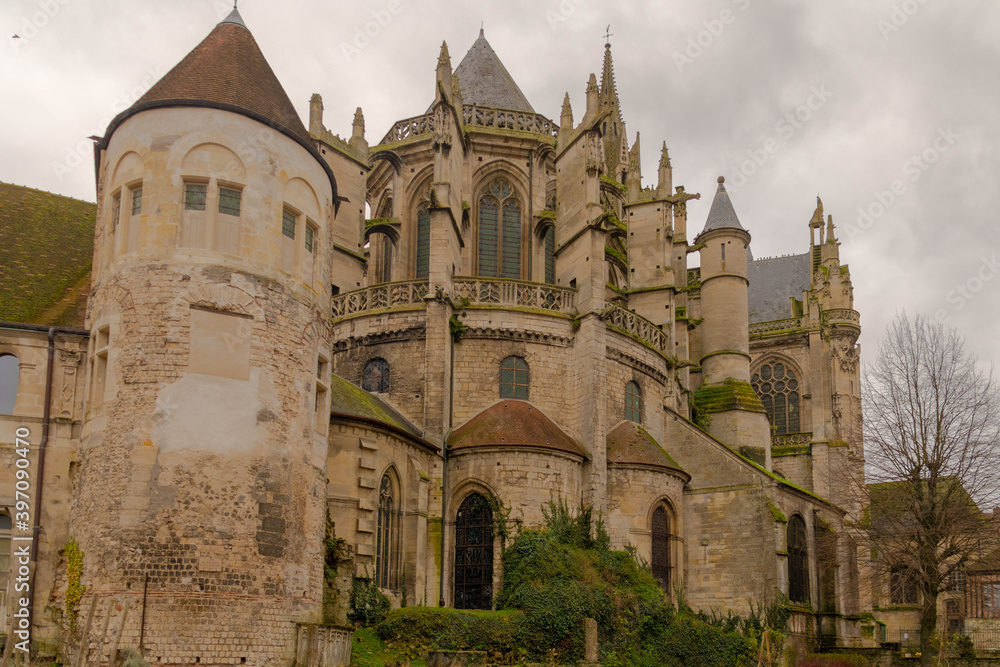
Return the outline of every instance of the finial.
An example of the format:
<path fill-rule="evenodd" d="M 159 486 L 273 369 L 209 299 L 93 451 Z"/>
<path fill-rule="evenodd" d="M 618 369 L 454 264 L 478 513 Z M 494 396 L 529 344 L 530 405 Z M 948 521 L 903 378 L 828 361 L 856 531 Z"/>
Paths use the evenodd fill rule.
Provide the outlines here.
<path fill-rule="evenodd" d="M 725 177 L 723 176 L 719 176 L 717 180 L 720 185 L 725 183 Z"/>
<path fill-rule="evenodd" d="M 481 26 L 480 30 L 479 35 L 480 38 L 484 38 L 484 21 L 481 21 Z"/>
<path fill-rule="evenodd" d="M 606 29 L 606 33 L 604 36 L 606 41 L 605 46 L 606 48 L 610 48 L 610 38 L 614 34 L 610 33 L 610 25 L 609 23 Z"/>
<path fill-rule="evenodd" d="M 661 153 L 660 166 L 665 167 L 669 167 L 671 166 L 669 154 L 667 146 L 665 140 L 662 146 Z"/>
<path fill-rule="evenodd" d="M 438 67 L 446 66 L 450 68 L 450 56 L 446 42 L 447 41 L 443 41 L 441 47 L 439 56 Z"/>
<path fill-rule="evenodd" d="M 598 91 L 596 76 L 594 73 L 591 73 L 588 82 L 587 93 Z"/>

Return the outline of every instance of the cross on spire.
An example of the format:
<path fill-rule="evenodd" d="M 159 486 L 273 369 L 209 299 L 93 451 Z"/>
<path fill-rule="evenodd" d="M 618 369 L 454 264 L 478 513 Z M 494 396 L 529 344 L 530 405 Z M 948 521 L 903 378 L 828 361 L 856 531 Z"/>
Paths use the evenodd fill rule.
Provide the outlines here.
<path fill-rule="evenodd" d="M 614 35 L 610 32 L 610 25 L 609 23 L 606 29 L 606 34 L 604 35 L 606 42 L 605 46 L 609 48 L 610 46 L 610 37 Z"/>

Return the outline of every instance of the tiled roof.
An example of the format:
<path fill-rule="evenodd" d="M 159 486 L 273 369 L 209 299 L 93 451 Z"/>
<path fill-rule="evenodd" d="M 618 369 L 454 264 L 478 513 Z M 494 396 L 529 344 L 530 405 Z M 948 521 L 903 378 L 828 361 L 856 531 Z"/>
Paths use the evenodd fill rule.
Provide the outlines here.
<path fill-rule="evenodd" d="M 611 464 L 634 464 L 647 465 L 671 469 L 683 472 L 681 467 L 657 442 L 642 426 L 631 421 L 624 421 L 616 427 L 607 435 L 606 442 L 607 461 Z"/>
<path fill-rule="evenodd" d="M 744 229 L 740 223 L 724 185 L 724 178 L 720 176 L 718 180 L 718 185 L 717 192 L 714 199 L 703 231 L 708 231 L 716 229 L 725 228 Z"/>
<path fill-rule="evenodd" d="M 488 408 L 471 419 L 453 432 L 448 441 L 449 448 L 455 450 L 481 446 L 528 446 L 563 451 L 587 458 L 586 451 L 542 412 L 528 402 L 516 400 L 505 400 Z"/>
<path fill-rule="evenodd" d="M 458 77 L 464 103 L 474 105 L 534 113 L 533 109 L 486 39 L 481 30 L 480 34 L 455 71 Z"/>
<path fill-rule="evenodd" d="M 243 110 L 273 127 L 286 129 L 306 142 L 310 141 L 308 133 L 290 100 L 235 8 L 232 13 L 212 30 L 206 38 L 161 79 L 126 112 L 124 116 L 156 103 L 177 102 L 197 102 Z"/>
<path fill-rule="evenodd" d="M 748 282 L 749 323 L 764 322 L 792 317 L 790 297 L 802 300 L 803 292 L 810 289 L 811 256 L 808 252 L 800 255 L 794 255 L 748 261 L 747 272 Z"/>
<path fill-rule="evenodd" d="M 421 434 L 420 430 L 393 408 L 382 400 L 345 380 L 337 375 L 333 375 L 330 388 L 331 394 L 331 413 L 381 422 L 419 438 Z"/>
<path fill-rule="evenodd" d="M 78 327 L 83 326 L 92 262 L 96 204 L 12 184 L 0 183 L 0 320 L 20 323 Z"/>

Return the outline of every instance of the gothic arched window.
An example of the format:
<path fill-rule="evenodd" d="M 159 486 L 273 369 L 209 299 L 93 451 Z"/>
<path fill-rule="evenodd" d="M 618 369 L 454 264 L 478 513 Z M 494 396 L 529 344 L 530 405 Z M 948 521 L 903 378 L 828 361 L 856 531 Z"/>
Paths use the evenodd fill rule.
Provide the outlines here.
<path fill-rule="evenodd" d="M 389 391 L 390 369 L 388 362 L 382 358 L 374 358 L 366 364 L 363 372 L 362 381 L 362 389 L 371 392 L 385 392 Z"/>
<path fill-rule="evenodd" d="M 396 548 L 398 541 L 397 535 L 398 529 L 396 518 L 397 514 L 395 489 L 391 478 L 387 472 L 382 477 L 379 490 L 376 542 L 375 567 L 376 585 L 381 588 L 394 588 L 394 578 L 395 564 L 397 559 Z"/>
<path fill-rule="evenodd" d="M 519 357 L 511 356 L 504 359 L 500 365 L 500 398 L 510 398 L 528 400 L 529 392 L 529 367 L 526 361 Z"/>
<path fill-rule="evenodd" d="M 544 279 L 547 284 L 555 284 L 555 230 L 554 226 L 549 226 L 546 230 L 544 236 L 544 261 L 545 275 Z"/>
<path fill-rule="evenodd" d="M 636 382 L 631 381 L 626 384 L 625 391 L 625 418 L 637 423 L 642 423 L 642 402 L 640 388 Z"/>
<path fill-rule="evenodd" d="M 416 279 L 427 278 L 429 274 L 430 244 L 430 215 L 428 206 L 425 202 L 418 210 L 417 215 L 416 272 Z"/>
<path fill-rule="evenodd" d="M 805 521 L 798 515 L 793 515 L 789 521 L 787 531 L 788 572 L 789 578 L 789 597 L 793 602 L 808 603 L 809 599 L 808 570 L 808 552 Z"/>
<path fill-rule="evenodd" d="M 393 243 L 390 237 L 385 234 L 376 234 L 376 250 L 373 254 L 372 260 L 375 267 L 375 283 L 384 283 L 392 281 L 392 269 Z"/>
<path fill-rule="evenodd" d="M 492 511 L 486 498 L 478 493 L 472 493 L 461 503 L 456 518 L 455 560 L 454 579 L 454 608 L 459 609 L 490 609 L 492 604 L 493 556 L 493 520 Z"/>
<path fill-rule="evenodd" d="M 0 414 L 8 415 L 12 414 L 16 403 L 19 380 L 19 361 L 14 355 L 8 354 L 4 354 L 0 356 Z"/>
<path fill-rule="evenodd" d="M 503 178 L 498 178 L 491 182 L 479 199 L 478 206 L 479 235 L 478 240 L 478 272 L 480 276 L 520 279 L 521 275 L 521 207 L 519 199 L 509 182 Z"/>
<path fill-rule="evenodd" d="M 670 570 L 671 566 L 669 542 L 670 532 L 669 517 L 664 506 L 660 505 L 654 511 L 652 519 L 652 542 L 651 565 L 652 573 L 659 583 L 661 588 L 670 591 Z"/>
<path fill-rule="evenodd" d="M 799 382 L 793 370 L 781 362 L 771 362 L 761 366 L 752 376 L 751 385 L 760 398 L 766 411 L 773 431 L 777 434 L 800 433 L 800 408 Z"/>

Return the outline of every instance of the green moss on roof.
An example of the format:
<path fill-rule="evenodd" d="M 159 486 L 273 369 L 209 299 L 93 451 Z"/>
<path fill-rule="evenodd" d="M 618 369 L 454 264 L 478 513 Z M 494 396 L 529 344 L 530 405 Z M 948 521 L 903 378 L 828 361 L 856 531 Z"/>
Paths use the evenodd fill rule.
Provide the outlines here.
<path fill-rule="evenodd" d="M 708 414 L 732 410 L 742 410 L 752 412 L 765 413 L 764 409 L 760 399 L 749 383 L 730 378 L 717 385 L 704 385 L 694 393 L 695 404 L 700 412 Z"/>
<path fill-rule="evenodd" d="M 383 422 L 391 426 L 419 437 L 421 432 L 394 409 L 376 397 L 334 374 L 330 384 L 331 398 L 331 411 L 335 413 L 344 414 Z"/>
<path fill-rule="evenodd" d="M 685 472 L 679 463 L 671 457 L 643 426 L 631 421 L 624 421 L 613 429 L 606 437 L 606 445 L 607 459 L 609 463 L 650 465 L 674 469 L 678 471 Z"/>
<path fill-rule="evenodd" d="M 0 320 L 32 324 L 82 326 L 85 300 L 88 288 L 93 251 L 96 204 L 12 184 L 0 183 Z"/>

